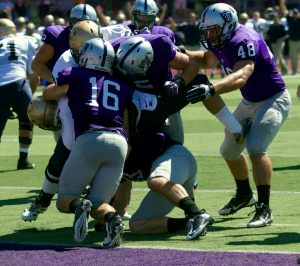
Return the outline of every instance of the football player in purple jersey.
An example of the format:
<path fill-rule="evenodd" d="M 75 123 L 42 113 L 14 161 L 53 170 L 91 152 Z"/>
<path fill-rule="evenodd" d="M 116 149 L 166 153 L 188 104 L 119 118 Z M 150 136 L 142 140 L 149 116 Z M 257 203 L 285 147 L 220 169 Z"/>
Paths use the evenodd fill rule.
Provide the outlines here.
<path fill-rule="evenodd" d="M 107 235 L 104 242 L 104 246 L 119 246 L 122 241 L 121 237 L 124 227 L 121 217 L 109 203 L 116 191 L 123 173 L 123 168 L 128 149 L 128 117 L 126 108 L 132 99 L 132 88 L 126 83 L 112 76 L 110 72 L 114 63 L 115 54 L 111 45 L 99 38 L 95 38 L 86 42 L 80 50 L 79 61 L 79 67 L 67 68 L 59 72 L 56 85 L 49 85 L 43 93 L 44 100 L 52 100 L 67 96 L 74 121 L 76 143 L 64 167 L 60 180 L 57 207 L 62 212 L 75 214 L 73 226 L 74 238 L 79 243 L 83 241 L 87 234 L 89 213 L 100 223 L 106 223 Z M 94 181 L 89 196 L 89 200 L 80 200 L 81 193 L 91 181 Z"/>
<path fill-rule="evenodd" d="M 146 135 L 139 138 L 131 137 L 130 142 L 132 149 L 124 165 L 123 180 L 127 180 L 136 182 L 147 181 L 150 190 L 144 198 L 136 212 L 132 216 L 130 220 L 130 229 L 132 234 L 160 234 L 173 233 L 188 228 L 187 240 L 193 239 L 201 235 L 205 235 L 209 226 L 213 224 L 214 218 L 210 215 L 199 209 L 192 199 L 189 197 L 189 193 L 192 191 L 197 171 L 197 164 L 193 155 L 182 145 L 175 141 L 171 140 L 169 136 L 163 133 L 155 133 L 150 135 Z M 175 206 L 180 208 L 185 211 L 187 218 L 170 218 L 165 216 L 173 210 Z"/>
<path fill-rule="evenodd" d="M 76 6 L 71 10 L 70 17 L 70 26 L 62 26 L 56 25 L 47 27 L 44 31 L 42 38 L 43 44 L 32 63 L 32 68 L 35 73 L 40 77 L 48 82 L 48 84 L 53 83 L 51 76 L 52 71 L 54 66 L 56 62 L 59 58 L 65 51 L 69 49 L 69 35 L 72 28 L 78 21 L 89 20 L 96 22 L 97 18 L 96 11 L 89 5 L 85 4 L 81 4 Z"/>
<path fill-rule="evenodd" d="M 219 210 L 219 215 L 227 215 L 232 214 L 245 207 L 255 205 L 256 211 L 254 217 L 246 226 L 251 227 L 258 227 L 265 226 L 273 222 L 273 216 L 270 207 L 270 192 L 272 176 L 272 165 L 267 153 L 267 148 L 272 142 L 288 115 L 291 107 L 291 98 L 284 82 L 277 70 L 272 53 L 258 33 L 254 30 L 239 24 L 236 10 L 228 4 L 219 3 L 207 7 L 202 15 L 200 28 L 203 32 L 202 44 L 209 50 L 204 52 L 200 51 L 196 52 L 187 51 L 188 55 L 195 60 L 200 68 L 210 69 L 220 62 L 228 76 L 212 85 L 201 84 L 188 92 L 187 97 L 190 102 L 194 103 L 208 98 L 213 95 L 219 95 L 240 89 L 243 98 L 234 112 L 234 116 L 239 120 L 251 118 L 253 122 L 249 133 L 246 142 L 240 145 L 235 144 L 229 131 L 225 128 L 225 139 L 220 149 L 222 155 L 229 167 L 237 184 L 237 192 L 230 202 Z M 246 158 L 242 152 L 246 147 L 252 164 L 253 176 L 257 188 L 258 196 L 258 202 L 249 186 L 249 166 Z"/>
<path fill-rule="evenodd" d="M 136 0 L 133 5 L 132 8 L 132 19 L 134 24 L 122 23 L 121 24 L 126 26 L 130 28 L 133 34 L 140 34 L 143 29 L 147 28 L 146 30 L 150 33 L 154 35 L 161 34 L 165 35 L 169 37 L 174 44 L 175 40 L 175 35 L 173 31 L 163 26 L 154 26 L 158 13 L 159 10 L 154 0 Z"/>

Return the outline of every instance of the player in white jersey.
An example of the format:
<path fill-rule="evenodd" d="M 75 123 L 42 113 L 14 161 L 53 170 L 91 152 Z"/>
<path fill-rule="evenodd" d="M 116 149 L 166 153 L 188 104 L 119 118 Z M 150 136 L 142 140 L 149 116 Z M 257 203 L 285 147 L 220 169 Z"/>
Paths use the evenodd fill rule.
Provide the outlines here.
<path fill-rule="evenodd" d="M 39 79 L 33 72 L 31 69 L 31 63 L 33 60 L 36 53 L 37 43 L 34 38 L 25 36 L 21 37 L 15 37 L 16 28 L 13 22 L 7 19 L 0 19 L 0 77 L 1 75 L 0 84 L 0 140 L 12 107 L 18 115 L 19 123 L 19 129 L 20 157 L 18 162 L 17 169 L 30 169 L 35 168 L 35 165 L 29 162 L 27 158 L 29 152 L 29 148 L 32 141 L 32 125 L 27 116 L 27 108 L 37 87 Z M 27 73 L 30 78 L 30 84 L 26 80 Z"/>
<path fill-rule="evenodd" d="M 110 25 L 112 26 L 102 27 L 100 30 L 103 36 L 103 39 L 107 41 L 107 40 L 111 40 L 120 37 L 125 36 L 129 36 L 133 35 L 133 34 L 130 28 L 124 25 Z"/>

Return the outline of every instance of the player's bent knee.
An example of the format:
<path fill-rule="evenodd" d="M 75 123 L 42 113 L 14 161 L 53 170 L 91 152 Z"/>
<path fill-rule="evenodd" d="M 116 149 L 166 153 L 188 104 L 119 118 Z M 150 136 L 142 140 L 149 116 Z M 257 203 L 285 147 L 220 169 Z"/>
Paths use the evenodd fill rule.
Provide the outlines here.
<path fill-rule="evenodd" d="M 220 148 L 220 153 L 225 160 L 228 160 L 233 161 L 237 160 L 241 157 L 242 153 L 238 152 L 239 153 L 234 153 L 232 149 L 225 148 L 223 144 Z"/>

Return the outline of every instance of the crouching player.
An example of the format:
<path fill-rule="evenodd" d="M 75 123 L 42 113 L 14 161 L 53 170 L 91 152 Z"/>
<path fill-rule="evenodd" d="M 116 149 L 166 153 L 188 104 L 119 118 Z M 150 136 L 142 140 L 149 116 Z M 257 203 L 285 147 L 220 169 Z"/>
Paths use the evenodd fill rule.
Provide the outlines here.
<path fill-rule="evenodd" d="M 163 133 L 155 133 L 150 135 L 144 136 L 140 139 L 132 136 L 130 142 L 132 149 L 124 167 L 123 179 L 134 181 L 147 181 L 150 190 L 141 203 L 139 208 L 132 216 L 130 220 L 130 229 L 133 234 L 161 234 L 172 233 L 183 230 L 187 227 L 188 233 L 186 240 L 192 240 L 201 235 L 205 235 L 209 226 L 213 224 L 214 218 L 203 210 L 200 210 L 189 195 L 193 188 L 197 170 L 197 164 L 195 159 L 191 152 L 178 142 L 173 140 L 167 135 Z M 165 216 L 173 210 L 175 206 L 184 210 L 188 217 L 186 218 L 171 218 Z"/>
<path fill-rule="evenodd" d="M 87 235 L 89 214 L 99 222 L 106 224 L 107 236 L 104 241 L 104 246 L 117 246 L 121 244 L 121 234 L 124 228 L 121 218 L 112 206 L 108 204 L 115 193 L 123 173 L 123 168 L 128 148 L 127 142 L 128 136 L 126 128 L 128 123 L 126 106 L 132 101 L 132 90 L 130 86 L 109 74 L 114 63 L 114 51 L 111 45 L 99 38 L 95 38 L 86 42 L 80 50 L 79 61 L 79 67 L 67 68 L 58 73 L 57 86 L 51 85 L 44 91 L 43 96 L 45 100 L 57 99 L 65 95 L 68 97 L 70 109 L 74 120 L 76 142 L 64 167 L 60 178 L 57 208 L 64 213 L 75 213 L 73 226 L 74 240 L 81 243 Z M 89 200 L 79 200 L 80 196 L 85 188 L 93 180 L 93 186 L 90 192 Z"/>

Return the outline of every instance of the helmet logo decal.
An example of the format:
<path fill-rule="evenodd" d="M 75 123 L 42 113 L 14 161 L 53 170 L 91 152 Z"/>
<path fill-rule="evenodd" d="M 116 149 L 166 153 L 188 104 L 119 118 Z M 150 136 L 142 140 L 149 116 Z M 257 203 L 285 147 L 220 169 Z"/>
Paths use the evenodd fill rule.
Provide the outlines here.
<path fill-rule="evenodd" d="M 144 60 L 143 59 L 141 63 L 138 67 L 144 72 L 146 72 L 150 66 L 151 64 L 151 63 L 148 57 L 146 56 Z"/>
<path fill-rule="evenodd" d="M 230 11 L 227 11 L 225 10 L 221 13 L 220 14 L 221 18 L 223 19 L 225 23 L 230 23 L 232 20 L 232 15 Z"/>

